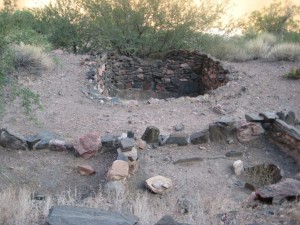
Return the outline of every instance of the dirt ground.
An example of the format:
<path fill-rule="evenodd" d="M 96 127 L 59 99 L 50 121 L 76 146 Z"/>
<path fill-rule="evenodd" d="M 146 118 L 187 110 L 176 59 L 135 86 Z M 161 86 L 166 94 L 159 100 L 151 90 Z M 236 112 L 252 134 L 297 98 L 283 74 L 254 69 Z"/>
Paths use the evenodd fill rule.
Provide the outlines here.
<path fill-rule="evenodd" d="M 163 100 L 149 104 L 145 101 L 124 101 L 116 105 L 96 101 L 89 98 L 80 90 L 89 84 L 86 75 L 88 69 L 80 65 L 81 56 L 69 54 L 56 54 L 59 64 L 54 70 L 46 72 L 38 77 L 28 76 L 18 79 L 22 84 L 39 94 L 43 108 L 34 110 L 36 120 L 31 120 L 24 114 L 23 109 L 16 101 L 8 104 L 4 115 L 1 119 L 1 127 L 6 127 L 25 136 L 36 134 L 42 131 L 49 131 L 57 134 L 70 143 L 88 132 L 98 132 L 102 135 L 109 133 L 118 134 L 134 131 L 136 137 L 141 137 L 147 126 L 157 126 L 163 134 L 171 134 L 176 124 L 182 123 L 185 127 L 184 131 L 190 133 L 207 128 L 208 124 L 217 120 L 222 116 L 212 111 L 212 106 L 219 104 L 224 107 L 227 116 L 237 119 L 243 119 L 246 113 L 289 111 L 294 110 L 300 119 L 300 80 L 288 80 L 281 77 L 293 67 L 300 67 L 300 62 L 273 62 L 255 61 L 240 63 L 227 63 L 236 78 L 225 86 L 210 92 L 205 97 L 201 96 L 195 98 L 185 97 Z M 236 142 L 224 145 L 214 143 L 184 147 L 170 146 L 146 149 L 139 152 L 140 166 L 137 174 L 129 178 L 127 205 L 139 196 L 147 195 L 147 199 L 143 200 L 147 207 L 135 205 L 131 211 L 141 217 L 147 212 L 151 219 L 141 224 L 153 224 L 164 215 L 169 214 L 182 221 L 197 225 L 212 224 L 289 224 L 288 212 L 295 203 L 283 203 L 283 205 L 269 205 L 259 204 L 254 208 L 241 208 L 241 203 L 252 193 L 240 185 L 231 168 L 233 162 L 237 158 L 226 158 L 225 153 L 232 150 L 242 152 L 243 156 L 239 158 L 244 161 L 246 167 L 262 163 L 274 163 L 280 166 L 285 173 L 285 177 L 293 177 L 300 171 L 297 163 L 290 157 L 271 144 L 264 137 L 250 143 L 243 144 Z M 106 174 L 110 165 L 117 157 L 116 153 L 99 154 L 95 157 L 88 160 L 77 158 L 70 154 L 61 152 L 52 152 L 48 150 L 32 151 L 16 151 L 0 148 L 0 191 L 10 186 L 28 186 L 45 195 L 58 195 L 70 189 L 77 189 L 82 199 L 95 193 L 106 183 Z M 162 196 L 150 195 L 143 189 L 143 181 L 151 176 L 159 174 L 171 178 L 174 184 L 172 191 Z M 90 177 L 80 176 L 76 170 L 79 164 L 89 164 L 95 168 L 96 174 Z M 200 157 L 204 160 L 190 164 L 173 164 L 176 160 L 190 157 Z M 188 202 L 188 212 L 182 210 L 182 202 Z"/>

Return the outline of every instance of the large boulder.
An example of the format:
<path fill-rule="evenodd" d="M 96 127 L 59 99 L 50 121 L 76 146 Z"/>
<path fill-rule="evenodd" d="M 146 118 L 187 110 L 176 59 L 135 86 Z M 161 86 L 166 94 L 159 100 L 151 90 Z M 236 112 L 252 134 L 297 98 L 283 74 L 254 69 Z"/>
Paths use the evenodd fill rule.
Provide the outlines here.
<path fill-rule="evenodd" d="M 6 148 L 17 150 L 25 150 L 28 148 L 27 145 L 25 138 L 13 132 L 6 129 L 0 129 L 0 145 Z"/>
<path fill-rule="evenodd" d="M 49 214 L 46 220 L 46 225 L 133 225 L 137 224 L 139 219 L 135 216 L 131 214 L 127 214 L 119 212 L 101 210 L 101 209 L 81 207 L 66 206 L 58 205 L 59 206 L 54 206 L 49 210 Z"/>

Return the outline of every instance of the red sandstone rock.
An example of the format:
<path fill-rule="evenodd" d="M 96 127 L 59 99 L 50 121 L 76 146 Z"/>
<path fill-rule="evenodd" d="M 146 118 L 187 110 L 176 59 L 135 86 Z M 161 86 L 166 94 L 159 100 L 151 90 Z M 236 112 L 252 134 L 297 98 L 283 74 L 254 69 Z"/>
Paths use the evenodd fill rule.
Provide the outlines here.
<path fill-rule="evenodd" d="M 95 171 L 91 166 L 87 165 L 79 165 L 78 168 L 78 172 L 82 175 L 88 176 L 94 174 L 95 172 Z"/>
<path fill-rule="evenodd" d="M 240 142 L 247 142 L 252 140 L 262 135 L 265 131 L 259 123 L 249 122 L 251 123 L 246 123 L 241 126 L 237 131 L 237 137 Z"/>
<path fill-rule="evenodd" d="M 89 133 L 79 138 L 77 143 L 74 147 L 79 154 L 81 156 L 86 159 L 87 159 L 97 154 L 97 153 L 101 146 L 100 137 L 100 135 L 96 133 Z"/>

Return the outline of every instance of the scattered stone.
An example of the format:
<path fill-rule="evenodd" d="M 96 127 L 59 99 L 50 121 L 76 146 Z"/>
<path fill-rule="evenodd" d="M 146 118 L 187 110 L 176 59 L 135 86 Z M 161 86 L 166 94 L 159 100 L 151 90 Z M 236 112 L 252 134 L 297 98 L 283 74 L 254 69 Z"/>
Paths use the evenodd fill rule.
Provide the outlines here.
<path fill-rule="evenodd" d="M 260 116 L 256 114 L 249 113 L 245 115 L 245 118 L 247 122 L 262 122 L 264 121 L 264 117 Z"/>
<path fill-rule="evenodd" d="M 190 135 L 190 139 L 191 143 L 195 145 L 195 144 L 199 144 L 208 143 L 209 141 L 209 131 L 207 130 L 203 130 L 205 131 L 196 132 Z"/>
<path fill-rule="evenodd" d="M 216 104 L 218 105 L 213 106 L 212 110 L 216 113 L 221 115 L 225 115 L 226 113 L 226 112 L 220 104 Z"/>
<path fill-rule="evenodd" d="M 242 157 L 243 155 L 243 153 L 242 152 L 238 152 L 238 151 L 233 150 L 228 152 L 225 154 L 226 157 L 231 158 Z"/>
<path fill-rule="evenodd" d="M 36 150 L 48 149 L 51 146 L 49 145 L 51 140 L 60 140 L 59 136 L 48 131 L 43 131 L 36 135 L 28 138 L 31 139 L 41 139 L 35 145 L 34 143 L 33 149 Z"/>
<path fill-rule="evenodd" d="M 132 131 L 128 131 L 127 133 L 127 137 L 130 138 L 134 138 L 134 132 Z"/>
<path fill-rule="evenodd" d="M 120 148 L 121 148 L 123 152 L 128 151 L 129 151 L 133 148 L 135 144 L 135 140 L 131 138 L 125 138 L 121 140 L 120 143 Z"/>
<path fill-rule="evenodd" d="M 159 146 L 164 146 L 165 145 L 167 140 L 168 140 L 169 136 L 170 135 L 159 135 L 159 139 L 158 142 Z"/>
<path fill-rule="evenodd" d="M 152 191 L 153 193 L 160 194 L 164 193 L 168 191 L 172 188 L 172 183 L 171 179 L 163 177 L 164 176 L 157 175 L 159 176 L 155 176 L 146 180 L 145 183 L 146 187 Z"/>
<path fill-rule="evenodd" d="M 29 149 L 29 150 L 33 150 L 34 145 L 38 143 L 41 139 L 39 137 L 35 136 L 30 136 L 26 138 L 27 145 Z"/>
<path fill-rule="evenodd" d="M 132 151 L 123 152 L 123 153 L 129 160 L 129 161 L 133 162 L 131 161 L 136 161 L 138 158 L 138 152 L 136 148 L 134 147 L 130 150 Z"/>
<path fill-rule="evenodd" d="M 142 136 L 142 140 L 146 141 L 148 143 L 157 143 L 158 141 L 159 136 L 160 132 L 158 128 L 154 126 L 148 126 L 145 131 L 143 135 Z"/>
<path fill-rule="evenodd" d="M 284 121 L 286 117 L 286 116 L 285 112 L 281 111 L 279 112 L 278 112 L 275 114 L 279 117 L 278 118 Z"/>
<path fill-rule="evenodd" d="M 171 144 L 177 144 L 179 146 L 185 146 L 189 144 L 189 134 L 183 133 L 172 133 L 166 141 L 165 143 L 168 145 Z"/>
<path fill-rule="evenodd" d="M 20 135 L 6 129 L 0 129 L 0 145 L 6 148 L 12 149 L 15 150 L 26 150 L 28 149 L 27 144 L 25 138 Z"/>
<path fill-rule="evenodd" d="M 115 160 L 109 170 L 107 174 L 107 177 L 109 181 L 113 181 L 120 180 L 127 178 L 129 175 L 129 163 L 125 161 L 121 160 Z"/>
<path fill-rule="evenodd" d="M 291 111 L 289 111 L 286 116 L 284 120 L 287 124 L 291 125 L 295 125 L 295 123 L 296 117 L 295 112 Z"/>
<path fill-rule="evenodd" d="M 240 160 L 238 160 L 233 163 L 233 168 L 236 176 L 237 176 L 241 175 L 244 170 L 243 162 Z"/>
<path fill-rule="evenodd" d="M 260 187 L 267 185 L 273 184 L 278 182 L 281 180 L 283 172 L 281 170 L 277 165 L 273 164 L 261 164 L 251 167 L 244 168 L 244 170 L 242 174 L 241 174 L 239 178 L 245 182 L 245 187 L 253 191 Z"/>
<path fill-rule="evenodd" d="M 240 142 L 248 142 L 259 137 L 264 134 L 265 131 L 259 123 L 250 122 L 245 124 L 244 125 L 237 129 L 237 137 Z"/>
<path fill-rule="evenodd" d="M 223 121 L 218 121 L 209 125 L 209 130 L 210 140 L 213 142 L 223 142 L 227 140 L 228 139 L 233 138 L 236 130 L 234 123 L 234 120 L 230 121 L 227 121 L 226 123 Z"/>
<path fill-rule="evenodd" d="M 57 140 L 51 140 L 49 143 L 50 150 L 57 151 L 67 151 L 67 149 L 65 141 Z"/>
<path fill-rule="evenodd" d="M 270 112 L 265 112 L 263 113 L 259 113 L 259 117 L 260 116 L 264 118 L 264 122 L 272 122 L 277 119 L 278 119 L 278 115 L 277 117 L 276 113 Z"/>
<path fill-rule="evenodd" d="M 137 148 L 143 150 L 146 148 L 147 144 L 146 142 L 140 139 L 138 141 L 137 139 L 136 146 Z"/>
<path fill-rule="evenodd" d="M 126 225 L 136 225 L 139 219 L 135 216 L 131 214 L 127 214 L 119 212 L 100 210 L 102 209 L 94 208 L 81 207 L 67 206 L 58 205 L 53 207 L 49 210 L 49 214 L 45 221 L 49 225 L 81 225 L 85 224 L 92 225 L 121 225 L 119 224 Z"/>
<path fill-rule="evenodd" d="M 118 148 L 117 137 L 117 136 L 109 134 L 102 136 L 101 139 L 101 146 L 102 144 L 101 152 L 105 152 L 112 151 L 116 150 Z"/>
<path fill-rule="evenodd" d="M 180 223 L 174 220 L 171 216 L 167 215 L 163 217 L 156 223 L 154 224 L 157 225 L 189 225 L 191 224 L 181 223 Z"/>
<path fill-rule="evenodd" d="M 259 200 L 264 201 L 271 202 L 275 199 L 288 199 L 295 198 L 295 199 L 300 196 L 300 181 L 294 179 L 288 178 L 286 178 L 278 183 L 265 186 L 258 188 L 255 192 Z"/>
<path fill-rule="evenodd" d="M 128 157 L 124 154 L 120 148 L 118 148 L 117 151 L 118 155 L 117 160 L 122 160 L 128 162 L 129 162 L 129 161 Z"/>
<path fill-rule="evenodd" d="M 96 173 L 95 172 L 95 171 L 91 166 L 87 165 L 79 165 L 77 169 L 78 169 L 78 171 L 81 175 L 88 176 Z"/>
<path fill-rule="evenodd" d="M 95 133 L 89 133 L 79 138 L 78 141 L 74 147 L 79 154 L 81 156 L 85 159 L 91 158 L 91 157 L 96 155 L 99 150 L 101 146 L 100 138 L 99 134 Z"/>
<path fill-rule="evenodd" d="M 175 131 L 180 132 L 178 131 L 183 131 L 185 127 L 182 123 L 178 124 L 174 127 L 174 129 Z"/>

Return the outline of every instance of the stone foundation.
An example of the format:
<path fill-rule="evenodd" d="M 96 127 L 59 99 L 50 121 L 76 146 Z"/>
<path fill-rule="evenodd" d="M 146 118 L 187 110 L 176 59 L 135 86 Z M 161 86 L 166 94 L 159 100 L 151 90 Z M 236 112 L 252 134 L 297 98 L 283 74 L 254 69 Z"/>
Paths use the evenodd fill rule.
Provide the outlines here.
<path fill-rule="evenodd" d="M 180 50 L 168 52 L 162 60 L 146 61 L 136 58 L 132 58 L 118 55 L 114 53 L 108 53 L 100 57 L 97 61 L 97 67 L 96 80 L 100 93 L 109 96 L 115 96 L 132 99 L 144 99 L 152 97 L 161 98 L 187 96 L 196 96 L 201 95 L 210 90 L 215 89 L 227 83 L 228 79 L 226 75 L 230 72 L 224 68 L 221 62 L 205 54 L 196 51 Z"/>

